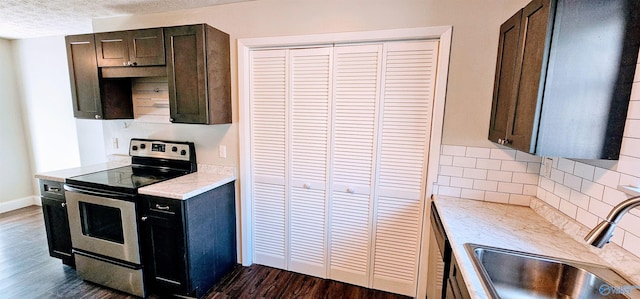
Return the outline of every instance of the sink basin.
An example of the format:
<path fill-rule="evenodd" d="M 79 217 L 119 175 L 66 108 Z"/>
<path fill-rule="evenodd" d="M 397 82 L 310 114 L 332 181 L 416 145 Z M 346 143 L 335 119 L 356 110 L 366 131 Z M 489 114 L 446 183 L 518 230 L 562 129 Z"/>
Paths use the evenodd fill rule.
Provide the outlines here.
<path fill-rule="evenodd" d="M 578 299 L 603 298 L 611 299 L 618 298 L 640 298 L 640 288 L 613 270 L 604 266 L 567 260 L 522 252 L 474 244 L 464 244 L 480 274 L 481 279 L 491 298 L 534 298 L 538 299 L 547 298 L 574 298 Z"/>

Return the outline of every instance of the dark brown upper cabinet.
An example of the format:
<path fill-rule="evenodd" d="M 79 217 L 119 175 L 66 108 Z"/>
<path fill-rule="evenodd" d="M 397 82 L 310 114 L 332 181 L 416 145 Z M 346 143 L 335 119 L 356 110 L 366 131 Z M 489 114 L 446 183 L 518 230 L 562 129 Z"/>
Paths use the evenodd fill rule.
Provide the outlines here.
<path fill-rule="evenodd" d="M 591 0 L 578 1 L 560 0 L 534 0 L 508 20 L 501 26 L 489 135 L 489 140 L 535 155 L 588 159 L 618 159 L 640 43 L 640 4 L 634 0 L 613 0 L 609 1 Z"/>
<path fill-rule="evenodd" d="M 100 71 L 97 66 L 95 41 L 93 33 L 80 35 L 66 36 L 66 45 L 74 114 L 76 118 L 99 119 L 112 119 L 133 118 L 133 111 L 131 97 L 131 86 L 129 81 L 125 79 L 106 79 L 101 77 Z"/>
<path fill-rule="evenodd" d="M 165 65 L 164 37 L 162 28 L 154 28 L 150 29 L 145 29 L 125 31 L 95 33 L 97 59 L 99 67 L 147 66 L 160 65 Z"/>
<path fill-rule="evenodd" d="M 165 44 L 167 64 L 167 73 L 169 86 L 170 116 L 171 121 L 175 123 L 216 124 L 231 123 L 230 68 L 230 46 L 229 35 L 205 24 L 165 28 Z"/>

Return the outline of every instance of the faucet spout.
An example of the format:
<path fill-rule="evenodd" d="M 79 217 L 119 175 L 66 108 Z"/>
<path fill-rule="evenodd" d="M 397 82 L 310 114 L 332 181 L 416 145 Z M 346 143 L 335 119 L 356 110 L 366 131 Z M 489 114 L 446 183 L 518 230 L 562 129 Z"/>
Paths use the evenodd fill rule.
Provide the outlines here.
<path fill-rule="evenodd" d="M 604 221 L 599 224 L 584 238 L 586 242 L 596 247 L 601 248 L 608 243 L 613 235 L 616 226 L 623 216 L 633 208 L 640 206 L 640 196 L 636 196 L 630 198 L 614 207 Z"/>

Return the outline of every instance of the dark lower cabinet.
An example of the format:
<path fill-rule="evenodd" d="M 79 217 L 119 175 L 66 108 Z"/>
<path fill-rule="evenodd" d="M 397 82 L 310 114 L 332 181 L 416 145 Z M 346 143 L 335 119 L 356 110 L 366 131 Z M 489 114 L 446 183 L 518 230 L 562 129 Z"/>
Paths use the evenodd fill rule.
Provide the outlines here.
<path fill-rule="evenodd" d="M 451 265 L 447 281 L 446 292 L 446 299 L 470 299 L 471 297 L 461 274 L 459 271 L 459 267 L 454 254 L 451 257 Z"/>
<path fill-rule="evenodd" d="M 71 239 L 66 204 L 62 182 L 51 181 L 47 180 L 39 180 L 40 187 L 42 206 L 50 256 L 61 259 L 66 265 L 74 266 L 74 261 L 72 251 Z"/>
<path fill-rule="evenodd" d="M 142 207 L 141 218 L 143 261 L 148 291 L 161 295 L 172 294 L 199 298 L 235 266 L 237 262 L 236 249 L 235 191 L 234 183 L 229 183 L 186 200 L 180 200 L 149 196 L 141 196 Z"/>

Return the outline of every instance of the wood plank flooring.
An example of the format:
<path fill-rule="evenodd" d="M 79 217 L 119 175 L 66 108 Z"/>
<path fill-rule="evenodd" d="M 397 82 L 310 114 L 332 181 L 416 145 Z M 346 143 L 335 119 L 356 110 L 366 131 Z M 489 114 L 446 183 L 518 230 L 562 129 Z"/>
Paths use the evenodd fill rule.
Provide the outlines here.
<path fill-rule="evenodd" d="M 18 210 L 0 214 L 0 298 L 99 298 L 132 299 L 137 297 L 87 282 L 78 278 L 74 269 L 62 264 L 61 260 L 49 257 L 41 207 L 32 206 Z M 381 299 L 404 299 L 408 297 L 309 276 L 258 265 L 243 267 L 238 265 L 233 271 L 223 278 L 204 298 L 228 299 L 233 298 L 310 298 L 352 299 L 364 298 Z M 163 294 L 150 294 L 147 298 L 165 298 L 171 297 Z"/>

